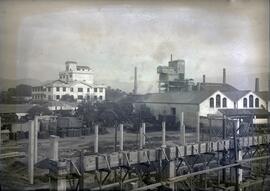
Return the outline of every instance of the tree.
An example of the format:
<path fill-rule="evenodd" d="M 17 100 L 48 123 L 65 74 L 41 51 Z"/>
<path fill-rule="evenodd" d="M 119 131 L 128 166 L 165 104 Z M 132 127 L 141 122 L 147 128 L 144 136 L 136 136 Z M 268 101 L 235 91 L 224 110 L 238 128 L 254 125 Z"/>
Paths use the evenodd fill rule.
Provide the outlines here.
<path fill-rule="evenodd" d="M 37 106 L 35 106 L 28 110 L 29 116 L 30 118 L 34 118 L 34 116 L 39 115 L 50 115 L 52 113 L 47 107 L 41 106 L 35 105 Z"/>
<path fill-rule="evenodd" d="M 63 101 L 74 102 L 75 100 L 74 101 L 74 96 L 72 95 L 66 94 L 62 96 L 61 99 Z"/>
<path fill-rule="evenodd" d="M 15 90 L 16 96 L 25 96 L 29 97 L 32 96 L 32 87 L 28 85 L 22 84 L 21 84 L 15 87 L 17 88 Z"/>

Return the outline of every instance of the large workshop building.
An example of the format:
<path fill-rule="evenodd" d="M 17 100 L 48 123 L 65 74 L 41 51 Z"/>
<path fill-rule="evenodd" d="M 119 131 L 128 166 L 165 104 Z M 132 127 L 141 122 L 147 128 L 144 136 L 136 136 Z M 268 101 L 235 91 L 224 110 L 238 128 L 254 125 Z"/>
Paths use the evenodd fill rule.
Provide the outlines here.
<path fill-rule="evenodd" d="M 150 109 L 151 113 L 157 118 L 160 116 L 169 115 L 175 116 L 178 121 L 182 112 L 186 113 L 185 119 L 191 118 L 194 119 L 194 116 L 206 117 L 210 115 L 221 115 L 226 110 L 237 110 L 239 113 L 245 110 L 254 112 L 261 111 L 267 114 L 268 102 L 268 92 L 259 92 L 259 79 L 256 77 L 255 84 L 255 91 L 247 90 L 239 90 L 231 85 L 226 83 L 226 70 L 223 68 L 223 81 L 220 83 L 208 83 L 205 79 L 205 75 L 203 75 L 203 80 L 195 85 L 192 80 L 185 79 L 185 61 L 171 60 L 168 66 L 162 67 L 160 65 L 157 69 L 159 76 L 159 93 L 149 94 L 143 95 L 136 101 L 134 105 L 137 110 L 144 106 Z"/>
<path fill-rule="evenodd" d="M 92 69 L 87 66 L 78 66 L 77 62 L 71 61 L 67 61 L 65 64 L 66 68 L 65 71 L 59 73 L 59 79 L 49 82 L 43 84 L 32 88 L 32 96 L 33 100 L 48 100 L 46 101 L 55 100 L 60 100 L 64 95 L 68 95 L 73 96 L 74 99 L 78 101 L 86 100 L 95 101 L 101 101 L 105 100 L 105 85 L 94 84 L 94 77 Z"/>

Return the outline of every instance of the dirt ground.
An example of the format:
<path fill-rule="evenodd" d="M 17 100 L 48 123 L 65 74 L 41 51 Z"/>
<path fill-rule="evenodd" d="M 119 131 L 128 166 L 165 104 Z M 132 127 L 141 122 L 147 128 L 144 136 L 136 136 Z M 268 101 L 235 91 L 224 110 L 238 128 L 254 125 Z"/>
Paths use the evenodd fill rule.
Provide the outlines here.
<path fill-rule="evenodd" d="M 0 160 L 0 183 L 2 187 L 2 190 L 25 190 L 44 189 L 48 188 L 48 170 L 40 169 L 35 167 L 35 183 L 33 186 L 28 183 L 27 157 L 15 158 L 4 160 Z M 72 156 L 77 155 L 82 149 L 91 153 L 93 152 L 94 139 L 94 135 L 89 136 L 59 138 L 59 158 L 68 158 Z M 99 135 L 99 152 L 102 153 L 114 152 L 114 129 L 108 128 L 109 134 Z M 1 149 L 1 153 L 18 152 L 25 152 L 27 156 L 27 154 L 28 146 L 28 139 L 17 141 L 10 141 L 3 144 Z M 124 132 L 124 150 L 134 150 L 138 149 L 139 139 L 139 135 L 136 133 L 130 133 Z M 161 132 L 146 132 L 146 148 L 150 148 L 159 147 L 161 144 Z M 38 139 L 38 162 L 46 158 L 47 158 L 50 148 L 49 139 Z M 179 144 L 179 132 L 175 131 L 168 131 L 166 134 L 167 145 L 172 145 Z M 187 142 L 193 142 L 194 137 L 191 133 L 186 135 Z M 118 139 L 119 141 L 119 134 Z"/>

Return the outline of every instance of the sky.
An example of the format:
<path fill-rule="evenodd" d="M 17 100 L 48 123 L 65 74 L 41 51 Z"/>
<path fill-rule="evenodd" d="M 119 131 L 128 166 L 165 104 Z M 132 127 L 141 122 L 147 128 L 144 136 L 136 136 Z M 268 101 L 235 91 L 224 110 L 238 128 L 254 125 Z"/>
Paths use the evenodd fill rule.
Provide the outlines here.
<path fill-rule="evenodd" d="M 158 78 L 156 68 L 160 65 L 167 65 L 172 53 L 174 59 L 184 59 L 186 63 L 186 78 L 193 78 L 196 82 L 201 81 L 204 73 L 208 82 L 222 82 L 222 67 L 227 69 L 227 82 L 241 89 L 254 89 L 255 78 L 260 77 L 260 86 L 262 90 L 267 88 L 269 69 L 269 8 L 267 0 L 207 0 L 201 1 L 197 0 L 167 1 L 98 1 L 22 0 L 0 0 L 0 78 L 14 79 L 31 78 L 41 81 L 56 79 L 60 71 L 64 70 L 64 63 L 68 60 L 75 60 L 81 65 L 89 65 L 94 71 L 96 83 L 101 83 L 128 91 L 133 90 L 134 66 L 138 67 L 138 93 L 157 92 Z"/>

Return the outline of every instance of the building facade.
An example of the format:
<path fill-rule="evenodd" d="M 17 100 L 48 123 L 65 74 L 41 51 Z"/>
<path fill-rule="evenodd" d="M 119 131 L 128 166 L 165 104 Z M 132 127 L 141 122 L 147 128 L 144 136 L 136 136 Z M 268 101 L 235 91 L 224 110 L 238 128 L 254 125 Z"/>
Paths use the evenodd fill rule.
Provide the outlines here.
<path fill-rule="evenodd" d="M 59 73 L 59 79 L 49 82 L 42 84 L 43 85 L 33 87 L 32 92 L 32 96 L 33 100 L 41 101 L 42 100 L 59 100 L 63 99 L 63 96 L 72 96 L 75 100 L 80 101 L 84 100 L 93 101 L 105 101 L 105 92 L 106 90 L 105 85 L 94 84 L 94 80 L 93 71 L 87 66 L 78 66 L 76 62 L 70 61 L 65 62 L 66 70 Z"/>

